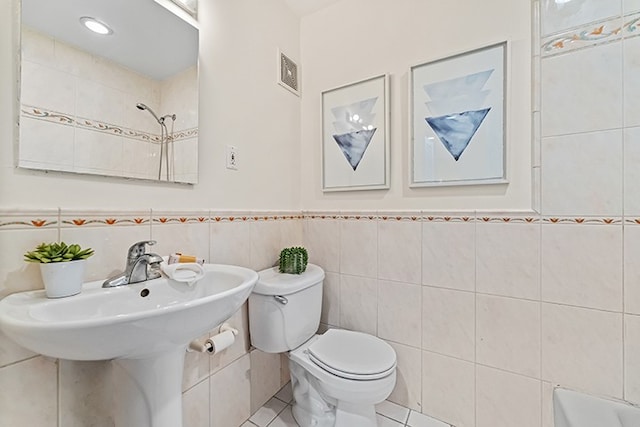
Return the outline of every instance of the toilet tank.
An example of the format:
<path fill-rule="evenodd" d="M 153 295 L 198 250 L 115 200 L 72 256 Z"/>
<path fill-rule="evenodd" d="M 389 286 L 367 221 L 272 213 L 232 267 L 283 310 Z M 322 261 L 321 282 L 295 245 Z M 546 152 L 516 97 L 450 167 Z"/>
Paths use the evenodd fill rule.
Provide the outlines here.
<path fill-rule="evenodd" d="M 249 316 L 250 336 L 252 345 L 265 352 L 272 353 L 279 353 L 295 349 L 306 341 L 316 333 L 320 322 L 322 299 L 322 286 L 325 275 L 323 270 L 318 265 L 308 264 L 305 272 L 298 275 L 292 274 L 280 273 L 277 267 L 264 270 L 259 272 L 259 278 L 253 291 L 249 298 Z"/>

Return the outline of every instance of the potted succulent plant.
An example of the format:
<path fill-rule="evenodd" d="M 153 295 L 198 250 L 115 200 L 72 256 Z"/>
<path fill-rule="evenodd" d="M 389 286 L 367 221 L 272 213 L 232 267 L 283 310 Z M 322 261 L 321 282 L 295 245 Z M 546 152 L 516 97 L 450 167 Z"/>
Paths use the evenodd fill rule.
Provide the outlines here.
<path fill-rule="evenodd" d="M 33 250 L 24 254 L 24 260 L 28 262 L 39 263 L 41 275 L 45 286 L 45 291 L 48 298 L 59 298 L 78 294 L 81 290 L 84 275 L 86 259 L 93 255 L 94 251 L 91 248 L 83 249 L 77 244 L 68 245 L 63 242 L 42 243 Z"/>
<path fill-rule="evenodd" d="M 300 274 L 306 270 L 308 259 L 308 255 L 307 250 L 303 247 L 290 247 L 282 250 L 279 257 L 279 270 L 281 273 Z"/>

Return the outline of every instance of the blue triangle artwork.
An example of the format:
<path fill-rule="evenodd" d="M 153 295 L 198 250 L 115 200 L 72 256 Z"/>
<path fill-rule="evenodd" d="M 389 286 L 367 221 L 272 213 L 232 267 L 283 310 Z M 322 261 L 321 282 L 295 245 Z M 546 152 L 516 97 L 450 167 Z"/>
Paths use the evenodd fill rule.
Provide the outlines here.
<path fill-rule="evenodd" d="M 347 161 L 355 173 L 363 158 L 365 153 L 369 147 L 377 130 L 374 123 L 376 114 L 374 110 L 378 97 L 364 99 L 350 104 L 333 107 L 331 110 L 335 120 L 333 124 L 335 132 L 332 136 Z"/>
<path fill-rule="evenodd" d="M 349 163 L 353 169 L 355 171 L 360 163 L 377 129 L 378 128 L 372 128 L 374 129 L 361 130 L 339 135 L 333 135 L 334 140 L 335 140 Z"/>
<path fill-rule="evenodd" d="M 424 119 L 432 129 L 448 151 L 457 162 L 468 146 L 480 126 L 491 109 L 492 108 L 479 109 L 481 110 L 468 111 L 436 117 L 428 117 Z"/>

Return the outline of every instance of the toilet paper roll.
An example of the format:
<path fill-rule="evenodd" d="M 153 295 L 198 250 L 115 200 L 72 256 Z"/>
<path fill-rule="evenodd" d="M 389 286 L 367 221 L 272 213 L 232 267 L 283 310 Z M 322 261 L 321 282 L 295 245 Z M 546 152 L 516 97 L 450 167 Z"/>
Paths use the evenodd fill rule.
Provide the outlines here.
<path fill-rule="evenodd" d="M 229 347 L 235 342 L 235 336 L 232 330 L 228 330 L 212 337 L 206 341 L 208 345 L 208 353 L 214 354 L 219 352 Z"/>

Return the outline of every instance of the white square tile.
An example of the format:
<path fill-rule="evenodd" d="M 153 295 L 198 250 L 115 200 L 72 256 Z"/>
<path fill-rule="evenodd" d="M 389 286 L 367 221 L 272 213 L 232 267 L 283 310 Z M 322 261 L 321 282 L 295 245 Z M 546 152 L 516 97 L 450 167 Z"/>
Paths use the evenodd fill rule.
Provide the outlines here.
<path fill-rule="evenodd" d="M 421 325 L 421 318 L 422 312 L 421 307 L 422 285 L 417 285 L 379 280 L 378 285 L 378 336 L 384 339 L 416 347 L 420 347 L 422 338 Z"/>
<path fill-rule="evenodd" d="M 112 363 L 108 361 L 80 362 L 65 360 L 59 360 L 59 396 L 60 424 L 66 427 L 77 427 L 109 425 L 113 425 L 112 408 L 111 401 L 114 392 L 111 377 Z"/>
<path fill-rule="evenodd" d="M 294 418 L 292 413 L 291 406 L 287 406 L 271 424 L 269 424 L 269 427 L 299 427 Z"/>
<path fill-rule="evenodd" d="M 541 16 L 542 20 L 542 34 L 545 35 L 561 31 L 587 23 L 596 21 L 611 17 L 620 15 L 622 11 L 622 4 L 621 0 L 609 0 L 605 1 L 597 0 L 575 0 L 567 2 L 560 2 L 553 0 L 542 0 L 541 4 L 542 12 Z"/>
<path fill-rule="evenodd" d="M 624 227 L 624 264 L 623 268 L 624 274 L 624 312 L 640 315 L 640 226 L 630 225 Z"/>
<path fill-rule="evenodd" d="M 617 225 L 592 225 L 544 224 L 542 228 L 542 296 L 543 301 L 614 311 L 622 311 L 622 227 Z"/>
<path fill-rule="evenodd" d="M 378 275 L 380 279 L 417 284 L 421 284 L 421 264 L 422 260 L 421 253 L 422 246 L 421 223 L 416 221 L 411 222 L 387 220 L 378 222 L 378 256 L 379 262 Z"/>
<path fill-rule="evenodd" d="M 628 401 L 636 403 L 640 402 L 640 366 L 638 362 L 640 359 L 640 316 L 625 315 L 624 318 L 624 356 L 625 364 L 624 399 Z"/>
<path fill-rule="evenodd" d="M 323 299 L 322 304 L 321 322 L 329 325 L 336 326 L 340 326 L 340 275 L 337 273 L 325 272 L 325 278 L 323 284 L 323 290 L 322 295 Z"/>
<path fill-rule="evenodd" d="M 340 327 L 371 334 L 377 336 L 377 299 L 378 287 L 377 280 L 369 278 L 345 275 L 341 275 L 340 292 Z"/>
<path fill-rule="evenodd" d="M 233 344 L 224 350 L 214 355 L 208 355 L 209 367 L 210 372 L 215 372 L 223 368 L 248 352 L 250 345 L 249 331 L 248 304 L 246 301 L 236 313 L 225 322 L 240 332 L 236 336 Z M 210 336 L 217 335 L 220 329 L 216 328 L 208 333 Z"/>
<path fill-rule="evenodd" d="M 622 43 L 616 42 L 557 56 L 542 59 L 542 137 L 617 128 L 622 127 Z M 543 156 L 543 166 L 545 161 Z"/>
<path fill-rule="evenodd" d="M 151 230 L 152 239 L 157 241 L 157 244 L 150 250 L 163 256 L 167 256 L 177 252 L 188 255 L 192 255 L 204 259 L 207 263 L 211 262 L 209 254 L 210 244 L 209 240 L 210 236 L 208 223 L 191 223 L 169 224 L 162 224 L 152 223 Z"/>
<path fill-rule="evenodd" d="M 251 412 L 254 413 L 275 395 L 280 388 L 280 354 L 266 353 L 256 349 L 250 352 L 251 370 Z"/>
<path fill-rule="evenodd" d="M 340 273 L 374 278 L 377 277 L 378 264 L 377 261 L 378 250 L 377 239 L 377 220 L 362 219 L 358 220 L 344 220 L 340 222 Z"/>
<path fill-rule="evenodd" d="M 21 77 L 21 103 L 42 109 L 46 109 L 61 113 L 75 117 L 76 111 L 75 99 L 77 88 L 77 78 L 65 72 L 49 67 L 38 64 L 27 60 L 22 62 Z"/>
<path fill-rule="evenodd" d="M 407 422 L 407 426 L 414 427 L 450 427 L 450 425 L 436 419 L 420 413 L 413 411 L 411 411 L 409 418 Z"/>
<path fill-rule="evenodd" d="M 271 398 L 268 402 L 254 413 L 249 420 L 251 422 L 259 427 L 267 427 L 269 423 L 275 419 L 278 415 L 287 405 L 287 404 L 275 398 Z"/>
<path fill-rule="evenodd" d="M 183 393 L 183 427 L 210 427 L 209 416 L 209 404 L 210 398 L 209 394 L 210 390 L 209 381 L 205 380 L 196 385 Z"/>
<path fill-rule="evenodd" d="M 292 387 L 290 382 L 289 382 L 284 386 L 276 393 L 275 397 L 286 403 L 290 403 L 294 400 L 293 399 Z"/>
<path fill-rule="evenodd" d="M 475 223 L 439 223 L 423 222 L 423 251 L 422 284 L 464 290 L 475 290 Z"/>
<path fill-rule="evenodd" d="M 541 381 L 482 366 L 477 364 L 476 405 L 476 427 L 512 426 L 525 427 L 539 427 L 541 422 Z"/>
<path fill-rule="evenodd" d="M 421 396 L 422 394 L 422 353 L 420 349 L 391 342 L 389 343 L 395 351 L 397 356 L 396 383 L 394 389 L 388 399 L 390 401 L 410 409 L 420 411 L 422 400 Z"/>
<path fill-rule="evenodd" d="M 542 214 L 547 215 L 588 215 L 621 216 L 623 207 L 622 198 L 622 168 L 623 164 L 622 147 L 622 130 L 613 130 L 586 134 L 544 138 L 542 142 L 543 157 L 542 176 Z M 597 169 L 598 173 L 593 172 Z"/>
<path fill-rule="evenodd" d="M 473 362 L 475 353 L 475 294 L 468 292 L 424 286 L 422 300 L 422 348 L 428 350 L 468 360 Z"/>
<path fill-rule="evenodd" d="M 540 224 L 502 224 L 480 223 L 477 227 L 477 291 L 481 292 L 519 298 L 540 299 Z"/>
<path fill-rule="evenodd" d="M 623 389 L 623 323 L 621 314 L 552 304 L 542 303 L 542 379 L 570 388 L 578 389 L 597 394 L 621 398 Z"/>
<path fill-rule="evenodd" d="M 1 331 L 0 332 L 0 367 L 1 367 L 36 356 L 36 354 L 18 345 Z"/>
<path fill-rule="evenodd" d="M 211 262 L 215 263 L 232 264 L 247 267 L 251 267 L 251 253 L 247 250 L 251 244 L 250 224 L 245 221 L 222 222 L 212 219 L 211 227 L 210 250 Z"/>
<path fill-rule="evenodd" d="M 123 138 L 118 135 L 113 135 L 106 133 L 76 128 L 75 131 L 73 158 L 74 171 L 78 172 L 93 171 L 103 171 L 111 175 L 122 175 L 123 171 Z"/>
<path fill-rule="evenodd" d="M 624 100 L 624 123 L 626 127 L 636 126 L 640 126 L 640 117 L 637 116 L 640 109 L 640 38 L 634 37 L 623 40 L 623 46 Z M 625 22 L 629 22 L 628 18 Z M 640 5 L 640 0 L 637 4 Z"/>
<path fill-rule="evenodd" d="M 539 378 L 540 374 L 540 303 L 538 302 L 491 296 L 477 295 L 477 352 L 476 357 L 478 363 L 529 376 Z"/>
<path fill-rule="evenodd" d="M 303 236 L 304 244 L 308 251 L 309 257 L 309 262 L 319 265 L 327 272 L 339 272 L 340 264 L 340 223 L 334 219 L 309 219 L 304 220 Z"/>
<path fill-rule="evenodd" d="M 215 374 L 210 379 L 210 421 L 212 426 L 236 426 L 241 424 L 250 417 L 250 397 L 252 393 L 252 385 L 250 379 L 251 364 L 249 355 L 246 355 Z"/>
<path fill-rule="evenodd" d="M 409 415 L 409 409 L 389 401 L 385 400 L 375 406 L 376 412 L 377 413 L 386 417 L 404 424 L 406 422 Z"/>
<path fill-rule="evenodd" d="M 73 170 L 74 127 L 27 118 L 23 116 L 20 123 L 20 146 L 19 155 L 20 165 L 28 167 L 31 164 L 36 164 L 42 168 L 49 168 L 53 170 L 62 170 L 69 171 Z"/>
<path fill-rule="evenodd" d="M 37 357 L 15 364 L 0 369 L 0 383 L 5 392 L 0 393 L 0 414 L 2 414 L 2 422 L 8 426 L 57 426 L 58 413 L 57 402 L 57 366 L 54 360 L 42 357 Z"/>
<path fill-rule="evenodd" d="M 640 0 L 623 0 L 623 6 L 625 15 L 626 14 L 635 12 L 640 11 Z"/>
<path fill-rule="evenodd" d="M 405 425 L 404 424 L 379 414 L 376 414 L 377 427 L 402 427 Z"/>
<path fill-rule="evenodd" d="M 279 225 L 276 221 L 252 221 L 250 224 L 251 242 L 250 240 L 251 254 L 251 268 L 257 271 L 272 267 L 278 262 L 280 252 L 283 248 L 281 232 Z"/>
<path fill-rule="evenodd" d="M 640 192 L 640 127 L 633 127 L 624 130 L 624 216 L 632 216 L 640 218 Z"/>
<path fill-rule="evenodd" d="M 423 369 L 422 378 L 423 382 L 422 405 L 422 412 L 452 425 L 460 427 L 474 426 L 475 402 L 475 375 L 474 364 L 449 357 L 423 351 Z"/>

